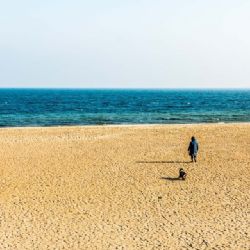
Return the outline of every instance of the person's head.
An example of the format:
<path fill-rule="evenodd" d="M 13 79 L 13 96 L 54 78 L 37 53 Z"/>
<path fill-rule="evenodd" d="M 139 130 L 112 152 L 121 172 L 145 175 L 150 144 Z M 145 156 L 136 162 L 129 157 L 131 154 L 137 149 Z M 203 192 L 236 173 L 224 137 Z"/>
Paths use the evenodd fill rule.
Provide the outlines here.
<path fill-rule="evenodd" d="M 180 168 L 179 171 L 180 172 L 184 171 L 183 168 Z"/>
<path fill-rule="evenodd" d="M 192 141 L 195 141 L 195 137 L 193 135 L 191 138 Z"/>

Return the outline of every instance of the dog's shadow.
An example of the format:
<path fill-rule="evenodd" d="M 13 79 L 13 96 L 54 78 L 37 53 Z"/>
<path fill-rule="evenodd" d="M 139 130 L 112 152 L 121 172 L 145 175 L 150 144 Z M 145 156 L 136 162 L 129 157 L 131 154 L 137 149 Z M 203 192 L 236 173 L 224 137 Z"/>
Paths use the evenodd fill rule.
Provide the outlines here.
<path fill-rule="evenodd" d="M 182 181 L 184 180 L 178 177 L 161 177 L 160 179 L 164 180 L 173 181 Z"/>

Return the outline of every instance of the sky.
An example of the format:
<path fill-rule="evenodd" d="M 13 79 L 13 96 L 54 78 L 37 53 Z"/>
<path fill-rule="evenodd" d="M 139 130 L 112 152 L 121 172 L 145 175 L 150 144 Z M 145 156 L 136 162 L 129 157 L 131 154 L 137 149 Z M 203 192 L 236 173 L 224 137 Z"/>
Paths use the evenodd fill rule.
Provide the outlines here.
<path fill-rule="evenodd" d="M 0 87 L 102 88 L 250 88 L 250 0 L 245 0 L 104 0 L 21 0 L 0 0 Z"/>

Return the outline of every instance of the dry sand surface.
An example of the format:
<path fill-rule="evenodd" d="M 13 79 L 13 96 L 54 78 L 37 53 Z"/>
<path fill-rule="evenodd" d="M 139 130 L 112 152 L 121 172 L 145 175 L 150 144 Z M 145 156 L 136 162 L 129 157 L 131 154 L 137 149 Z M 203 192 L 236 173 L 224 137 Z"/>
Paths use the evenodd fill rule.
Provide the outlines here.
<path fill-rule="evenodd" d="M 0 248 L 1 249 L 173 249 L 228 249 L 239 250 L 250 249 L 249 240 L 249 203 L 250 141 L 250 123 L 240 124 L 193 125 L 82 127 L 0 129 Z M 200 147 L 198 163 L 190 163 L 187 151 L 189 140 L 193 134 L 197 137 Z M 188 174 L 186 181 L 174 180 L 180 167 L 184 168 Z"/>

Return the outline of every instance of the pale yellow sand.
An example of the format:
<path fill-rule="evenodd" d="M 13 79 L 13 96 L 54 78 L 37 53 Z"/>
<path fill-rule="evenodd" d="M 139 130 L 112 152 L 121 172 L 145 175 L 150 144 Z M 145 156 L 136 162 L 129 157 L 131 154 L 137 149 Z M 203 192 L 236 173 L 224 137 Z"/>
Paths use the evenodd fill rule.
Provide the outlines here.
<path fill-rule="evenodd" d="M 177 125 L 155 126 L 44 128 L 0 129 L 0 249 L 200 249 L 229 249 L 238 250 L 249 249 L 249 203 L 250 141 L 250 124 L 219 124 L 215 125 Z M 187 146 L 192 135 L 196 136 L 200 145 L 200 150 L 197 164 L 188 163 Z M 168 181 L 165 177 L 176 177 L 181 166 L 189 173 L 186 181 Z"/>

